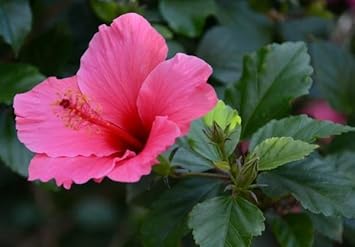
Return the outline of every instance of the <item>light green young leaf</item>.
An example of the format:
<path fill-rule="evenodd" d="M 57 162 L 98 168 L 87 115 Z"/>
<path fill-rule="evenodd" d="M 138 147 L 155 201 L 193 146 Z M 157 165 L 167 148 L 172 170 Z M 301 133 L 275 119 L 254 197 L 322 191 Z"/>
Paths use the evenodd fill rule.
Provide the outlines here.
<path fill-rule="evenodd" d="M 224 130 L 228 128 L 228 132 L 232 132 L 235 128 L 241 124 L 241 119 L 236 110 L 227 105 L 221 100 L 219 100 L 217 104 L 208 114 L 203 117 L 203 120 L 208 127 L 212 127 L 214 122 L 221 128 Z"/>
<path fill-rule="evenodd" d="M 287 43 L 280 44 L 275 44 L 267 46 L 245 57 L 243 65 L 243 73 L 241 78 L 234 88 L 229 91 L 226 96 L 227 103 L 229 103 L 238 110 L 243 120 L 242 125 L 242 138 L 248 137 L 260 127 L 272 119 L 284 117 L 289 111 L 291 100 L 302 95 L 307 94 L 312 83 L 311 76 L 313 70 L 310 64 L 310 57 L 307 52 L 307 48 L 305 44 L 301 42 Z"/>
<path fill-rule="evenodd" d="M 279 120 L 273 120 L 268 123 L 264 126 L 259 129 L 252 137 L 250 143 L 250 150 L 253 150 L 257 144 L 261 143 L 265 139 L 273 137 L 292 137 L 293 139 L 311 143 L 319 138 L 323 138 L 334 135 L 339 135 L 351 131 L 355 131 L 354 127 L 333 123 L 329 121 L 321 121 L 310 118 L 305 115 L 301 115 L 297 116 L 293 116 Z"/>
<path fill-rule="evenodd" d="M 183 236 L 187 234 L 188 230 L 187 225 L 188 213 L 190 212 L 194 205 L 206 199 L 216 196 L 222 187 L 222 183 L 218 180 L 214 179 L 187 179 L 175 185 L 172 189 L 165 192 L 153 205 L 152 209 L 145 218 L 141 228 L 142 238 L 145 247 L 154 247 L 159 246 L 176 247 Z"/>
<path fill-rule="evenodd" d="M 341 215 L 347 217 L 355 217 L 355 181 L 337 167 L 337 161 L 330 159 L 323 159 L 315 157 L 311 157 L 304 160 L 292 163 L 271 171 L 262 173 L 258 177 L 257 182 L 260 184 L 265 184 L 268 186 L 263 188 L 263 192 L 272 197 L 277 197 L 291 193 L 302 205 L 306 209 L 317 214 L 321 213 L 327 216 L 336 216 Z"/>
<path fill-rule="evenodd" d="M 264 221 L 265 219 L 262 212 L 255 205 L 240 197 L 235 198 L 228 196 L 220 196 L 208 200 L 196 205 L 190 213 L 189 226 L 193 231 L 193 236 L 197 244 L 202 247 L 224 247 L 231 246 L 246 247 L 250 246 L 252 237 L 260 235 L 265 230 Z"/>
<path fill-rule="evenodd" d="M 255 157 L 255 156 L 259 158 L 259 163 L 258 170 L 271 170 L 290 162 L 295 161 L 302 159 L 316 149 L 318 146 L 294 139 L 290 137 L 273 137 L 265 140 L 255 147 L 254 151 L 250 155 L 249 157 Z"/>
<path fill-rule="evenodd" d="M 0 103 L 11 104 L 15 94 L 24 92 L 30 89 L 40 82 L 44 77 L 36 68 L 30 65 L 22 64 L 0 64 Z"/>
<path fill-rule="evenodd" d="M 159 5 L 161 13 L 168 23 L 171 28 L 178 33 L 185 35 L 189 37 L 195 37 L 201 34 L 205 23 L 205 19 L 210 15 L 214 13 L 215 9 L 215 4 L 213 0 L 196 0 L 192 1 L 186 0 L 161 0 Z"/>
<path fill-rule="evenodd" d="M 28 33 L 30 32 L 32 23 L 32 16 L 30 6 L 28 0 L 0 0 L 0 36 L 2 36 L 5 42 L 11 45 L 16 55 L 17 55 Z"/>
<path fill-rule="evenodd" d="M 306 214 L 288 214 L 287 216 L 281 217 L 277 215 L 270 215 L 267 217 L 267 221 L 271 226 L 271 228 L 277 240 L 281 247 L 313 247 L 314 232 L 311 220 L 309 218 Z"/>

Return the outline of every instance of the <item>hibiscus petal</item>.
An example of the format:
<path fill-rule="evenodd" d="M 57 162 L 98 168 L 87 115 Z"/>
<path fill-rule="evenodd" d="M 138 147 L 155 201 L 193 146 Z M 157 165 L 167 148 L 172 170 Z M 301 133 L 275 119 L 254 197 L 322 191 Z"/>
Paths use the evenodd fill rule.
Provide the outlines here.
<path fill-rule="evenodd" d="M 153 165 L 156 164 L 158 155 L 165 151 L 168 147 L 174 144 L 176 138 L 180 136 L 181 133 L 177 125 L 173 122 L 167 119 L 167 117 L 157 117 L 153 123 L 151 131 L 149 137 L 145 146 L 143 150 L 136 156 L 132 158 L 124 160 L 117 161 L 116 166 L 112 172 L 108 176 L 111 180 L 122 182 L 137 182 L 141 177 L 141 176 L 149 174 Z"/>
<path fill-rule="evenodd" d="M 14 105 L 16 117 L 16 127 L 18 131 L 18 138 L 32 151 L 38 153 L 44 153 L 52 157 L 64 156 L 71 157 L 79 155 L 88 156 L 94 154 L 97 156 L 106 156 L 116 152 L 124 150 L 119 143 L 106 129 L 101 128 L 86 121 L 69 109 L 65 109 L 66 104 L 74 104 L 89 115 L 94 117 L 94 110 L 90 108 L 86 102 L 87 100 L 80 92 L 77 85 L 76 77 L 61 79 L 50 77 L 35 87 L 30 91 L 25 93 L 16 95 L 14 101 Z"/>
<path fill-rule="evenodd" d="M 160 63 L 165 60 L 167 53 L 167 47 L 164 39 L 144 18 L 134 13 L 130 13 L 121 16 L 114 20 L 111 26 L 101 25 L 91 41 L 88 49 L 82 57 L 80 68 L 77 74 L 80 89 L 84 93 L 96 101 L 101 103 L 102 109 L 102 116 L 109 121 L 130 132 L 138 134 L 142 129 L 136 106 L 137 95 L 142 84 L 147 75 Z"/>
<path fill-rule="evenodd" d="M 71 188 L 72 183 L 81 184 L 86 183 L 88 180 L 93 179 L 97 180 L 101 179 L 109 173 L 114 167 L 114 157 L 82 157 L 82 156 L 71 158 L 64 157 L 58 158 L 52 158 L 42 154 L 37 154 L 31 161 L 29 168 L 29 181 L 33 181 L 38 179 L 43 182 L 46 182 L 54 178 L 58 187 L 63 185 L 67 189 Z"/>
<path fill-rule="evenodd" d="M 157 115 L 164 116 L 168 116 L 168 118 L 176 123 L 184 134 L 188 131 L 190 122 L 204 115 L 213 108 L 217 101 L 217 97 L 214 90 L 207 82 L 208 77 L 212 74 L 212 68 L 202 60 L 196 57 L 182 54 L 178 54 L 172 58 L 158 65 L 149 75 L 143 84 L 140 91 L 137 102 L 139 113 L 146 127 L 149 127 Z"/>

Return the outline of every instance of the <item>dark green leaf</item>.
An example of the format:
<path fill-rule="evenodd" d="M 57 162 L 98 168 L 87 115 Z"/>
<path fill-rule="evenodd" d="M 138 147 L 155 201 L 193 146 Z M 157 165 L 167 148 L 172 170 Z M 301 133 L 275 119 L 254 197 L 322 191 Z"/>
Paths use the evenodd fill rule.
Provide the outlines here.
<path fill-rule="evenodd" d="M 160 7 L 161 13 L 168 23 L 170 27 L 178 33 L 185 35 L 189 37 L 195 37 L 201 34 L 202 30 L 204 26 L 206 17 L 214 13 L 215 6 L 213 0 L 196 0 L 192 1 L 186 0 L 160 0 Z"/>
<path fill-rule="evenodd" d="M 21 60 L 27 63 L 32 64 L 39 68 L 40 71 L 46 75 L 63 75 L 67 76 L 68 70 L 73 70 L 72 73 L 75 74 L 75 68 L 71 68 L 72 65 L 68 64 L 69 59 L 73 56 L 74 52 L 78 52 L 72 50 L 72 34 L 71 34 L 68 26 L 62 25 L 56 25 L 56 26 L 46 31 L 35 37 L 29 42 L 25 45 L 21 51 L 20 56 Z"/>
<path fill-rule="evenodd" d="M 271 24 L 265 16 L 260 15 L 255 12 L 251 11 L 248 5 L 245 1 L 217 1 L 217 15 L 219 19 L 224 25 L 215 27 L 209 30 L 204 36 L 197 50 L 197 55 L 201 57 L 211 64 L 214 70 L 213 75 L 216 79 L 226 84 L 233 83 L 239 79 L 242 71 L 242 59 L 245 54 L 253 51 L 270 42 L 271 42 Z M 233 20 L 227 20 L 228 16 L 232 16 Z"/>
<path fill-rule="evenodd" d="M 152 210 L 147 216 L 144 221 L 141 230 L 144 246 L 149 247 L 163 246 L 168 247 L 177 247 L 181 238 L 188 232 L 187 223 L 188 214 L 196 203 L 200 202 L 217 194 L 221 187 L 221 182 L 217 180 L 207 179 L 186 179 L 173 187 L 170 191 L 166 191 L 153 205 Z"/>
<path fill-rule="evenodd" d="M 351 131 L 355 131 L 355 128 L 353 127 L 337 124 L 327 121 L 321 121 L 310 118 L 305 115 L 298 116 L 294 116 L 286 118 L 279 120 L 273 120 L 261 128 L 252 136 L 250 144 L 250 150 L 253 150 L 257 144 L 261 143 L 264 140 L 271 137 L 291 137 L 296 140 L 300 140 L 306 142 L 314 142 L 318 138 L 322 138 L 327 137 L 333 135 L 338 135 L 347 132 Z"/>
<path fill-rule="evenodd" d="M 250 246 L 252 237 L 260 235 L 265 228 L 264 223 L 265 219 L 262 212 L 254 205 L 241 197 L 234 198 L 229 196 L 221 196 L 202 202 L 194 207 L 190 214 L 189 226 L 193 231 L 194 238 L 197 244 L 202 247 L 224 247 L 231 246 L 245 247 Z"/>
<path fill-rule="evenodd" d="M 355 217 L 355 182 L 346 175 L 339 169 L 338 170 L 334 161 L 313 157 L 302 161 L 289 164 L 269 172 L 261 173 L 258 178 L 258 183 L 269 185 L 262 190 L 269 196 L 281 196 L 291 193 L 302 205 L 305 208 L 316 214 L 321 213 L 327 216 L 333 216 L 342 215 L 346 217 Z"/>
<path fill-rule="evenodd" d="M 281 217 L 277 215 L 271 215 L 266 218 L 271 227 L 274 234 L 281 247 L 313 247 L 314 232 L 311 220 L 309 218 L 306 214 L 288 214 L 287 216 Z"/>
<path fill-rule="evenodd" d="M 227 99 L 239 112 L 242 118 L 242 138 L 248 137 L 260 127 L 272 119 L 283 117 L 289 112 L 291 100 L 302 95 L 307 94 L 312 82 L 310 76 L 313 70 L 309 64 L 310 60 L 305 43 L 299 42 L 292 43 L 288 42 L 280 45 L 276 44 L 270 45 L 259 50 L 244 58 L 243 73 L 241 79 L 235 86 L 234 90 L 230 91 Z"/>
<path fill-rule="evenodd" d="M 209 30 L 204 36 L 197 50 L 197 55 L 207 61 L 214 69 L 213 76 L 220 81 L 226 84 L 234 83 L 239 79 L 242 71 L 242 57 L 246 54 L 268 43 L 261 40 L 249 38 L 248 33 L 249 29 L 237 29 L 235 30 L 230 27 L 218 26 Z"/>
<path fill-rule="evenodd" d="M 119 1 L 113 0 L 90 0 L 91 7 L 92 7 L 95 13 L 99 18 L 108 23 L 112 21 L 113 19 L 122 14 L 129 12 L 138 12 L 139 10 L 138 5 L 137 3 L 133 1 L 129 1 L 126 3 L 120 3 Z"/>
<path fill-rule="evenodd" d="M 30 6 L 28 0 L 0 0 L 0 36 L 2 36 L 5 42 L 11 45 L 17 55 L 28 33 L 30 32 L 32 23 L 32 16 Z"/>
<path fill-rule="evenodd" d="M 349 244 L 349 246 L 355 246 L 355 219 L 348 219 L 344 221 L 344 236 L 345 242 Z"/>
<path fill-rule="evenodd" d="M 36 68 L 30 65 L 22 64 L 0 64 L 0 89 L 1 87 L 0 95 L 0 102 L 8 104 L 11 104 L 15 94 L 24 92 L 30 89 L 40 82 L 44 77 Z"/>
<path fill-rule="evenodd" d="M 172 162 L 173 167 L 182 168 L 187 171 L 192 172 L 200 172 L 209 170 L 214 168 L 214 167 L 210 161 L 202 157 L 189 148 L 181 147 L 177 150 L 177 151 Z"/>
<path fill-rule="evenodd" d="M 316 231 L 324 236 L 337 241 L 340 242 L 342 241 L 343 227 L 343 222 L 342 217 L 336 216 L 329 216 L 327 217 L 322 214 L 315 214 L 308 212 L 307 214 L 311 220 Z"/>
<path fill-rule="evenodd" d="M 0 158 L 4 163 L 6 165 L 11 169 L 17 173 L 23 176 L 27 176 L 28 172 L 28 166 L 32 156 L 31 152 L 26 149 L 23 144 L 18 141 L 15 128 L 14 117 L 10 111 L 11 110 L 7 109 L 0 112 Z"/>
<path fill-rule="evenodd" d="M 194 121 L 191 125 L 191 127 L 189 133 L 186 137 L 180 139 L 180 144 L 187 148 L 191 150 L 195 153 L 207 160 L 215 161 L 219 160 L 219 155 L 216 148 L 207 137 L 205 133 L 204 132 L 205 126 L 202 120 L 203 119 L 201 119 Z"/>
<path fill-rule="evenodd" d="M 248 1 L 244 0 L 233 1 L 227 0 L 218 0 L 216 6 L 216 14 L 217 18 L 222 25 L 230 27 L 234 31 L 236 35 L 246 35 L 244 41 L 255 42 L 261 42 L 258 44 L 265 44 L 270 42 L 272 38 L 272 23 L 267 17 L 256 12 L 252 10 L 249 6 Z M 238 30 L 244 30 L 240 32 Z"/>
<path fill-rule="evenodd" d="M 355 96 L 354 77 L 355 79 L 355 63 L 352 55 L 334 44 L 323 42 L 318 42 L 311 45 L 311 49 L 312 61 L 314 66 L 315 72 L 314 78 L 316 83 L 315 84 L 316 88 L 320 91 L 321 95 L 329 101 L 331 105 L 340 111 L 346 113 L 355 113 L 355 106 L 354 102 Z"/>
<path fill-rule="evenodd" d="M 170 58 L 177 54 L 176 53 L 180 52 L 184 53 L 185 52 L 184 48 L 181 44 L 174 40 L 168 40 L 167 43 L 169 49 L 168 52 L 168 58 Z"/>
<path fill-rule="evenodd" d="M 334 247 L 334 242 L 328 238 L 316 233 L 314 238 L 314 242 L 313 247 Z"/>
<path fill-rule="evenodd" d="M 271 170 L 290 162 L 295 161 L 302 159 L 316 149 L 318 146 L 294 139 L 290 137 L 273 137 L 265 140 L 255 147 L 254 151 L 250 154 L 250 158 L 256 155 L 259 159 L 258 170 Z"/>
<path fill-rule="evenodd" d="M 281 23 L 281 31 L 284 38 L 289 41 L 310 41 L 318 37 L 322 38 L 326 38 L 328 37 L 333 24 L 331 20 L 318 17 L 310 16 L 312 17 L 303 17 L 305 18 L 287 20 Z"/>

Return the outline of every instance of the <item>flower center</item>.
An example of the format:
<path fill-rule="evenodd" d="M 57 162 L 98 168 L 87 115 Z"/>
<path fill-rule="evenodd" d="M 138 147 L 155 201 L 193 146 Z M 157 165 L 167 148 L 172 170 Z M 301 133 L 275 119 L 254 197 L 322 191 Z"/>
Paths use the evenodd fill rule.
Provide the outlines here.
<path fill-rule="evenodd" d="M 84 127 L 86 127 L 88 123 L 108 130 L 114 134 L 119 138 L 126 143 L 135 150 L 141 150 L 143 146 L 141 142 L 136 138 L 120 127 L 112 123 L 101 118 L 97 112 L 90 107 L 87 101 L 83 95 L 78 95 L 74 98 L 65 97 L 55 103 L 61 107 L 63 111 L 62 114 L 57 114 L 57 116 L 60 115 L 66 126 L 75 130 L 79 130 Z"/>

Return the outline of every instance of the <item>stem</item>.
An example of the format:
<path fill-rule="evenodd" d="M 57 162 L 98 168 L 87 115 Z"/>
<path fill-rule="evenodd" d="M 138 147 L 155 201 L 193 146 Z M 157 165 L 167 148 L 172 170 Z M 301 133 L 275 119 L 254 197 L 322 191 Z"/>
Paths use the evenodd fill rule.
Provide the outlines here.
<path fill-rule="evenodd" d="M 221 179 L 228 180 L 230 179 L 230 177 L 225 175 L 220 174 L 208 173 L 181 173 L 179 174 L 172 174 L 171 176 L 175 178 L 193 177 L 205 177 Z"/>

